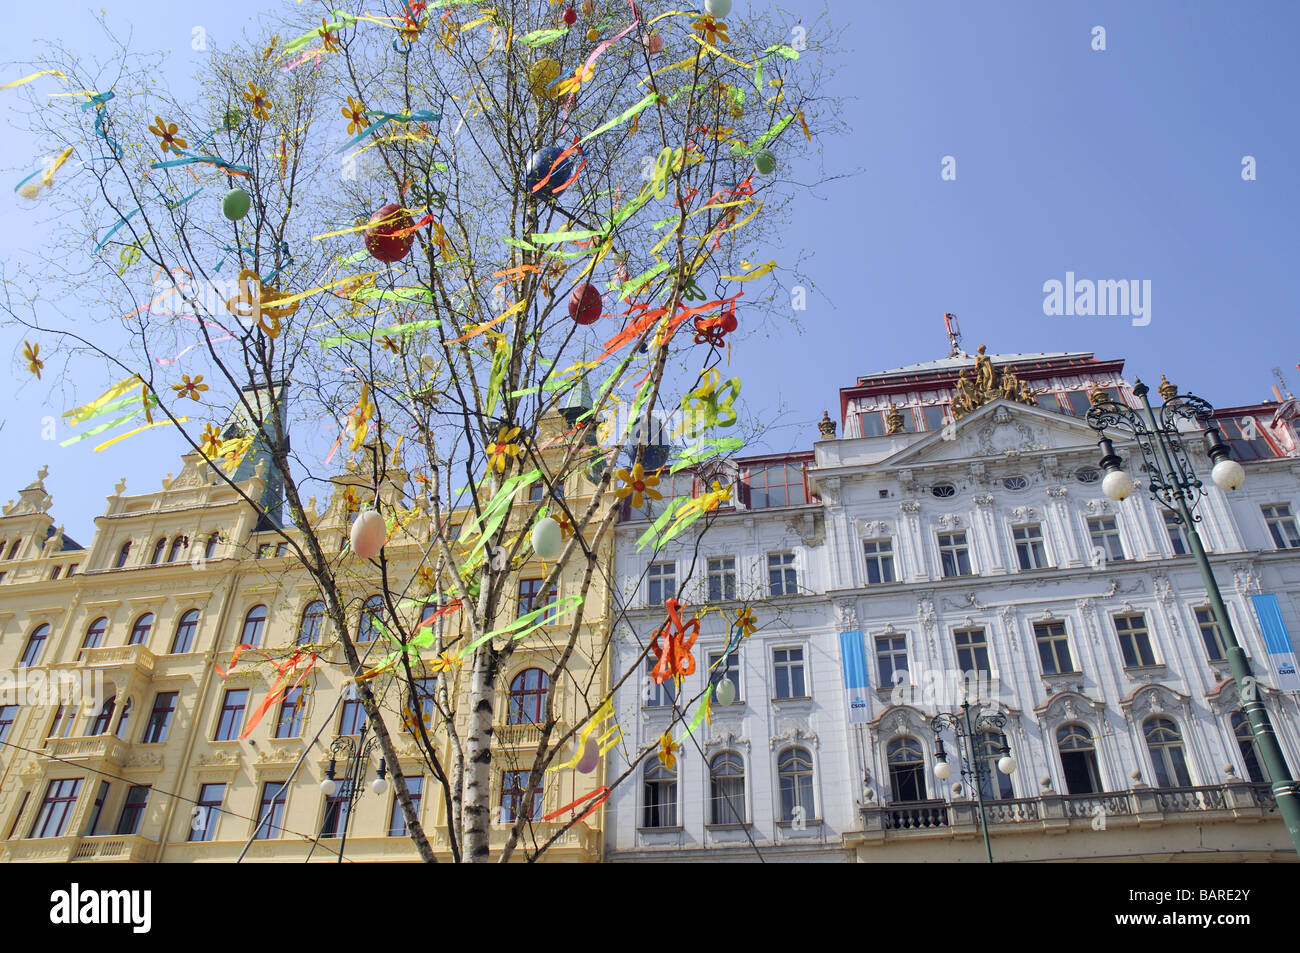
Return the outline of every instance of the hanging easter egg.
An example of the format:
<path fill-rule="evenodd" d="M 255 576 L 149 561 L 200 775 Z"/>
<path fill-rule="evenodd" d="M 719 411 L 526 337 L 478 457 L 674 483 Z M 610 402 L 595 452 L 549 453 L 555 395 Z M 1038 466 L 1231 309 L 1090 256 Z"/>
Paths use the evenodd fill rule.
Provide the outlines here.
<path fill-rule="evenodd" d="M 724 677 L 717 683 L 716 690 L 716 699 L 719 704 L 728 706 L 735 702 L 736 694 L 736 688 L 734 683 L 729 677 Z"/>
<path fill-rule="evenodd" d="M 659 53 L 663 50 L 664 42 L 662 37 L 657 31 L 650 34 L 644 38 L 643 42 L 648 52 L 653 55 Z"/>
<path fill-rule="evenodd" d="M 596 43 L 600 35 L 598 30 L 594 28 L 587 30 L 586 37 L 589 43 Z"/>
<path fill-rule="evenodd" d="M 359 513 L 350 529 L 350 541 L 353 552 L 361 559 L 373 559 L 378 555 L 383 546 L 387 532 L 384 518 L 376 511 L 372 509 Z"/>
<path fill-rule="evenodd" d="M 390 203 L 380 208 L 369 220 L 371 227 L 366 230 L 364 237 L 366 249 L 377 260 L 388 263 L 396 262 L 406 257 L 410 250 L 412 242 L 410 231 L 414 224 L 409 216 L 400 205 Z"/>
<path fill-rule="evenodd" d="M 549 58 L 541 58 L 531 65 L 528 72 L 528 84 L 530 92 L 536 97 L 544 99 L 553 99 L 556 92 L 552 86 L 561 74 L 561 66 L 556 60 Z"/>
<path fill-rule="evenodd" d="M 577 14 L 573 7 L 569 6 L 564 11 L 562 15 L 562 20 L 566 26 L 571 26 L 577 21 Z"/>
<path fill-rule="evenodd" d="M 226 194 L 222 202 L 222 211 L 224 216 L 231 221 L 238 221 L 244 219 L 251 207 L 251 196 L 243 188 L 234 188 Z"/>
<path fill-rule="evenodd" d="M 600 756 L 599 744 L 594 736 L 589 735 L 584 745 L 581 758 L 576 766 L 578 772 L 584 774 L 591 774 L 598 765 Z"/>
<path fill-rule="evenodd" d="M 583 0 L 581 7 L 582 13 L 587 16 L 591 16 L 595 11 L 595 0 Z"/>
<path fill-rule="evenodd" d="M 536 151 L 532 156 L 526 171 L 526 188 L 529 193 L 544 199 L 552 198 L 574 177 L 576 155 L 572 154 L 557 162 L 565 150 L 556 146 Z M 545 182 L 535 193 L 533 189 L 541 182 Z"/>
<path fill-rule="evenodd" d="M 721 325 L 725 333 L 734 332 L 738 326 L 738 322 L 735 315 L 734 304 L 724 311 L 721 316 Z"/>
<path fill-rule="evenodd" d="M 602 296 L 596 287 L 587 282 L 574 289 L 568 303 L 569 314 L 576 323 L 582 325 L 589 325 L 595 323 L 602 315 Z"/>
<path fill-rule="evenodd" d="M 563 543 L 561 528 L 555 520 L 549 517 L 544 517 L 537 522 L 532 531 L 531 540 L 534 550 L 538 557 L 544 560 L 553 560 L 560 554 Z"/>
<path fill-rule="evenodd" d="M 732 0 L 705 0 L 704 7 L 705 13 L 717 20 L 723 19 L 731 12 L 732 6 Z"/>
<path fill-rule="evenodd" d="M 776 167 L 776 157 L 770 150 L 762 149 L 757 152 L 754 157 L 754 168 L 761 174 L 767 175 L 772 173 Z"/>

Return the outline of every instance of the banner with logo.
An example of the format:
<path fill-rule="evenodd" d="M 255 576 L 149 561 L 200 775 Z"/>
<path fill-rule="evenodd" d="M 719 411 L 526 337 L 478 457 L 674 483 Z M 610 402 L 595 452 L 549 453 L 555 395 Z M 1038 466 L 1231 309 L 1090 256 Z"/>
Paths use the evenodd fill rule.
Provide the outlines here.
<path fill-rule="evenodd" d="M 1300 675 L 1297 671 L 1297 659 L 1275 594 L 1252 594 L 1252 603 L 1263 634 L 1269 658 L 1270 671 L 1276 676 L 1278 689 L 1285 691 L 1300 691 Z"/>
<path fill-rule="evenodd" d="M 841 653 L 846 697 L 849 708 L 849 724 L 865 723 L 869 721 L 867 697 L 869 686 L 867 663 L 863 635 L 860 630 L 840 632 Z"/>

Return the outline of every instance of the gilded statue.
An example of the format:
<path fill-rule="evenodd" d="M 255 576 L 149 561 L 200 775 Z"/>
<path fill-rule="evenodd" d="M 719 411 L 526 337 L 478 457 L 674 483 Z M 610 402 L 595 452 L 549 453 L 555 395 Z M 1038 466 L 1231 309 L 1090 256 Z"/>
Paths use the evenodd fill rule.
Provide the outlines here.
<path fill-rule="evenodd" d="M 985 354 L 986 346 L 982 344 L 977 349 L 978 354 L 976 358 L 975 379 L 976 390 L 980 396 L 995 394 L 995 373 L 991 359 Z"/>

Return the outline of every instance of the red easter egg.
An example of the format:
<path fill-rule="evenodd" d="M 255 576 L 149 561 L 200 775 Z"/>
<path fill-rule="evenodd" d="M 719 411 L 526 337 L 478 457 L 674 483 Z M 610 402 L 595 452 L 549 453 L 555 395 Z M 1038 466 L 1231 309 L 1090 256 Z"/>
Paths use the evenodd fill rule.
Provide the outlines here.
<path fill-rule="evenodd" d="M 371 227 L 367 229 L 364 235 L 366 249 L 377 260 L 388 263 L 396 262 L 406 257 L 411 248 L 412 240 L 409 230 L 413 228 L 413 221 L 400 205 L 390 203 L 380 208 L 370 219 Z"/>
<path fill-rule="evenodd" d="M 657 54 L 662 51 L 664 44 L 662 36 L 656 32 L 644 37 L 644 43 L 647 49 L 650 54 Z"/>
<path fill-rule="evenodd" d="M 597 288 L 587 282 L 575 289 L 569 299 L 568 308 L 570 315 L 576 323 L 583 325 L 590 325 L 600 318 L 603 310 L 602 297 Z"/>
<path fill-rule="evenodd" d="M 564 9 L 562 17 L 563 21 L 566 25 L 571 26 L 576 22 L 577 14 L 575 10 L 571 7 Z"/>
<path fill-rule="evenodd" d="M 735 315 L 734 309 L 729 309 L 723 313 L 721 320 L 723 330 L 727 333 L 735 331 L 739 325 Z"/>

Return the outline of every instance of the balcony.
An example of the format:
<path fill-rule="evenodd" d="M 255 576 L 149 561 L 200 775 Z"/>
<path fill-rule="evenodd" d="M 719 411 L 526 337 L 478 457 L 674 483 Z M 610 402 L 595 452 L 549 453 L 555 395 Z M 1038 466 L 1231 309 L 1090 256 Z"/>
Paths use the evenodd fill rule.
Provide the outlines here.
<path fill-rule="evenodd" d="M 504 747 L 521 748 L 536 748 L 541 739 L 543 724 L 503 724 L 494 726 L 493 731 L 494 738 L 497 744 Z M 563 723 L 558 722 L 551 730 L 550 737 L 551 743 L 564 735 L 565 729 Z"/>
<path fill-rule="evenodd" d="M 151 677 L 155 667 L 155 655 L 144 645 L 117 646 L 83 649 L 81 655 L 82 665 L 89 668 L 105 670 L 106 675 L 118 675 L 127 676 L 135 672 L 146 679 Z"/>
<path fill-rule="evenodd" d="M 156 841 L 136 835 L 109 835 L 88 837 L 71 836 L 14 840 L 5 843 L 0 850 L 0 862 L 150 862 L 154 860 L 158 845 Z"/>
<path fill-rule="evenodd" d="M 125 758 L 128 745 L 111 734 L 105 733 L 97 736 L 74 737 L 50 740 L 45 747 L 50 758 L 73 763 L 93 763 L 120 766 Z"/>

